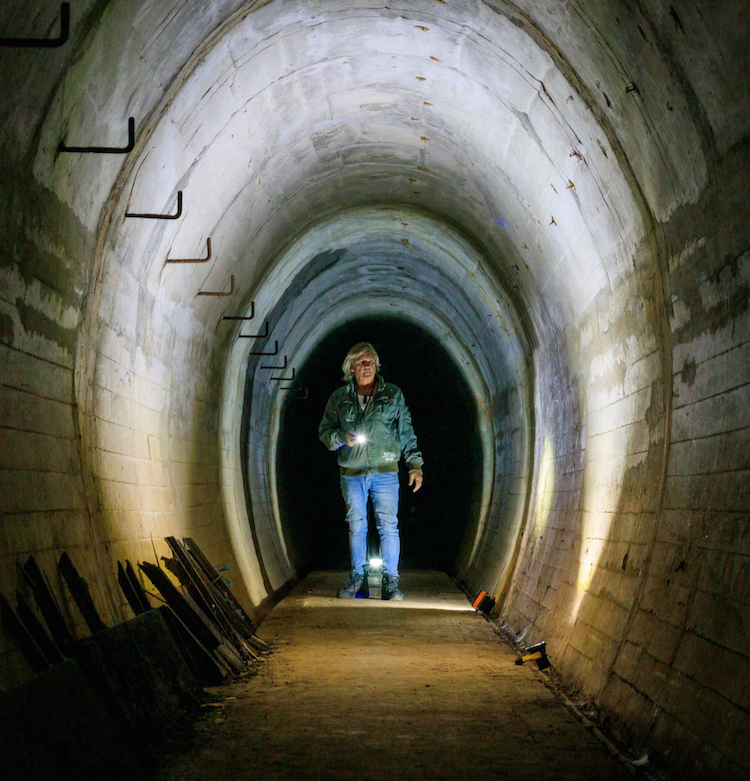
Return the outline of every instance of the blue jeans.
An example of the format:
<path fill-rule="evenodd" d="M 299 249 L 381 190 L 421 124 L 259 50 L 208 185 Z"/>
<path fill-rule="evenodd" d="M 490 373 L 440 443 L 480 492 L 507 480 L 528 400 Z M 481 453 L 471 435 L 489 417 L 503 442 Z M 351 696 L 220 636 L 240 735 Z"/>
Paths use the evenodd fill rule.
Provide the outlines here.
<path fill-rule="evenodd" d="M 397 471 L 355 477 L 341 476 L 341 490 L 347 509 L 346 520 L 349 525 L 349 539 L 353 573 L 364 573 L 367 553 L 367 530 L 368 524 L 367 507 L 368 495 L 372 500 L 375 519 L 380 539 L 384 574 L 398 576 L 398 566 L 400 551 L 400 541 L 397 516 L 399 493 L 399 477 Z"/>

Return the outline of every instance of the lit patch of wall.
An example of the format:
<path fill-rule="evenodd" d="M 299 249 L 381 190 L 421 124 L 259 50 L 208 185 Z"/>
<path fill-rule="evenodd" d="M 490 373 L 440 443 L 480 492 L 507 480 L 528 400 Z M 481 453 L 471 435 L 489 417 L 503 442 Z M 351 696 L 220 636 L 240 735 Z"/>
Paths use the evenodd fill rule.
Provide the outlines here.
<path fill-rule="evenodd" d="M 554 443 L 550 438 L 545 440 L 539 465 L 534 516 L 534 524 L 532 532 L 533 539 L 544 534 L 553 504 L 552 498 L 554 494 L 555 484 L 555 462 Z"/>

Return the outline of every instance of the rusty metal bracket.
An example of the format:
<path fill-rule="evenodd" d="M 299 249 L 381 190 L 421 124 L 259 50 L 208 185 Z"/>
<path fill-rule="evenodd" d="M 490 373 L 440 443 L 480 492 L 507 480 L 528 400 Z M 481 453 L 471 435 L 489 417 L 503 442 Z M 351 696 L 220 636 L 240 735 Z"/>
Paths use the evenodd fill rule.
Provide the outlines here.
<path fill-rule="evenodd" d="M 183 201 L 183 194 L 181 190 L 177 194 L 177 213 L 173 215 L 169 214 L 165 215 L 161 214 L 141 213 L 132 213 L 126 212 L 125 217 L 130 218 L 156 219 L 165 220 L 172 220 L 177 219 L 182 215 Z"/>
<path fill-rule="evenodd" d="M 272 381 L 293 381 L 295 378 L 296 374 L 296 370 L 294 367 L 292 370 L 292 376 L 290 377 L 282 377 L 284 376 L 276 377 L 270 377 L 271 382 Z"/>
<path fill-rule="evenodd" d="M 131 152 L 135 145 L 135 119 L 129 116 L 128 123 L 128 142 L 127 146 L 123 147 L 75 146 L 67 146 L 62 139 L 59 143 L 57 152 L 82 153 L 91 153 L 104 154 L 108 153 L 115 154 L 125 154 Z"/>
<path fill-rule="evenodd" d="M 228 297 L 234 295 L 235 291 L 235 275 L 231 275 L 231 288 L 229 292 L 213 291 L 200 291 L 196 294 L 199 296 L 207 296 Z"/>
<path fill-rule="evenodd" d="M 304 389 L 304 395 L 290 395 L 286 396 L 284 400 L 303 400 L 309 398 L 308 388 L 306 386 Z M 299 391 L 303 390 L 300 386 L 296 387 L 280 388 L 281 390 L 288 391 Z"/>
<path fill-rule="evenodd" d="M 288 357 L 284 355 L 284 361 L 282 366 L 266 366 L 260 365 L 259 369 L 282 371 L 287 368 L 288 362 Z"/>
<path fill-rule="evenodd" d="M 60 35 L 56 38 L 37 39 L 33 38 L 24 39 L 0 38 L 0 47 L 48 48 L 54 48 L 59 47 L 66 43 L 69 37 L 70 21 L 70 4 L 67 2 L 62 2 L 60 10 Z"/>
<path fill-rule="evenodd" d="M 265 333 L 253 335 L 242 334 L 242 333 L 238 334 L 238 338 L 247 338 L 260 339 L 267 338 L 270 333 L 268 321 L 264 321 L 264 329 Z"/>
<path fill-rule="evenodd" d="M 258 351 L 252 351 L 248 353 L 248 355 L 259 356 L 276 356 L 278 353 L 278 340 L 275 340 L 275 344 L 274 351 L 270 352 Z"/>
<path fill-rule="evenodd" d="M 267 339 L 270 333 L 269 322 L 265 320 L 264 324 L 263 333 L 257 334 L 238 334 L 238 338 Z M 278 340 L 275 340 L 273 352 L 261 351 L 250 351 L 247 355 L 256 356 L 277 356 L 279 349 Z"/>
<path fill-rule="evenodd" d="M 207 247 L 207 255 L 205 258 L 189 259 L 173 259 L 167 258 L 165 263 L 204 263 L 209 261 L 212 257 L 212 252 L 211 239 L 207 237 L 206 241 Z"/>
<path fill-rule="evenodd" d="M 251 312 L 249 316 L 233 316 L 223 315 L 219 320 L 245 321 L 254 319 L 255 313 L 255 306 L 254 301 L 251 304 Z"/>

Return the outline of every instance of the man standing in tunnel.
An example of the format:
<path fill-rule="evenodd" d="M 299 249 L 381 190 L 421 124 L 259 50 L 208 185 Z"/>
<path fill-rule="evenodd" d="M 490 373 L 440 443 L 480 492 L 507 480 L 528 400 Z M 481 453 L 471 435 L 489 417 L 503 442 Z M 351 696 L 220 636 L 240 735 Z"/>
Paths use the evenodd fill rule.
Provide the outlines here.
<path fill-rule="evenodd" d="M 359 591 L 368 596 L 366 573 L 368 498 L 372 500 L 376 524 L 380 538 L 383 563 L 382 600 L 400 600 L 404 598 L 398 587 L 400 544 L 397 515 L 399 492 L 398 464 L 402 453 L 409 469 L 409 484 L 416 493 L 423 483 L 423 458 L 418 448 L 410 413 L 401 390 L 397 386 L 385 382 L 379 373 L 380 361 L 375 349 L 370 343 L 360 342 L 350 349 L 342 364 L 345 386 L 335 391 L 328 401 L 319 429 L 319 438 L 331 451 L 337 451 L 342 494 L 346 505 L 351 557 L 351 572 L 348 582 L 337 594 L 343 598 L 354 598 Z"/>

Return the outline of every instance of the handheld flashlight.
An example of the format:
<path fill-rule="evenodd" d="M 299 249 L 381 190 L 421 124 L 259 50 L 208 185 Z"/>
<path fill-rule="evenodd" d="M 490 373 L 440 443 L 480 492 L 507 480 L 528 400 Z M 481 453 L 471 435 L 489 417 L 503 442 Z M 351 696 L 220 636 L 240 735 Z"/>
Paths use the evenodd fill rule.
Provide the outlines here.
<path fill-rule="evenodd" d="M 358 444 L 363 444 L 367 442 L 367 437 L 363 434 L 358 434 L 360 433 L 356 434 L 355 439 Z"/>

